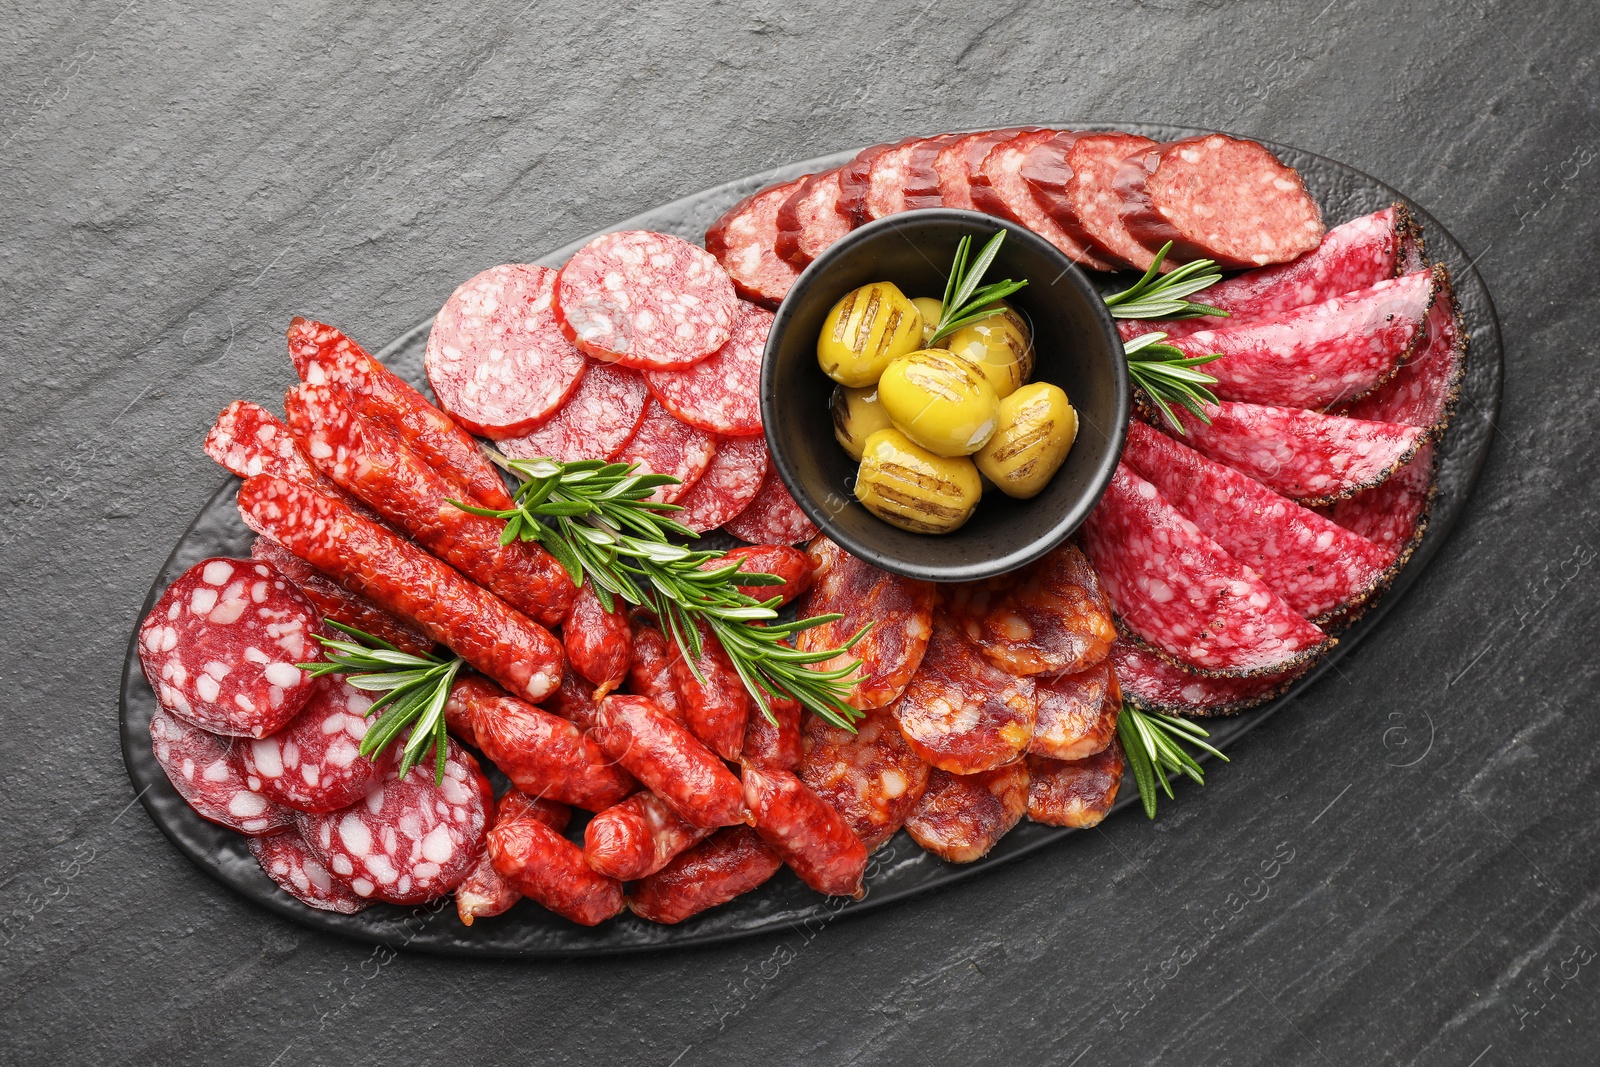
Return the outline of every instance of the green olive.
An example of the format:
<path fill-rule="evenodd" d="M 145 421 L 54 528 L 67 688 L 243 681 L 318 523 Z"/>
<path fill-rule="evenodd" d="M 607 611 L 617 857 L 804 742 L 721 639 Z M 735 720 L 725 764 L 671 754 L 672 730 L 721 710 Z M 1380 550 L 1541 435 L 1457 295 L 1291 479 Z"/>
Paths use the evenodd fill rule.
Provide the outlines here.
<path fill-rule="evenodd" d="M 979 473 L 969 457 L 941 457 L 915 444 L 896 428 L 877 431 L 866 439 L 854 491 L 859 501 L 871 512 L 895 526 L 912 532 L 936 534 L 951 532 L 964 524 L 973 512 L 982 494 Z"/>
<path fill-rule="evenodd" d="M 891 361 L 917 349 L 921 343 L 922 319 L 915 305 L 893 283 L 879 282 L 857 288 L 846 294 L 828 314 L 817 343 L 818 361 L 824 372 L 838 383 L 852 387 L 868 386 L 875 382 Z"/>
<path fill-rule="evenodd" d="M 876 385 L 860 388 L 851 388 L 840 385 L 835 387 L 830 404 L 836 440 L 853 459 L 860 460 L 866 439 L 878 430 L 889 428 L 892 423 L 879 400 Z"/>
<path fill-rule="evenodd" d="M 921 343 L 922 347 L 945 347 L 942 343 L 936 346 L 931 341 L 932 335 L 936 330 L 942 314 L 942 304 L 939 299 L 928 297 L 919 297 L 912 300 L 922 317 L 923 325 Z"/>
<path fill-rule="evenodd" d="M 1051 383 L 1039 382 L 1023 386 L 999 402 L 998 427 L 992 438 L 974 457 L 978 469 L 1004 493 L 1018 499 L 1032 498 L 1041 491 L 1064 462 L 1075 440 L 1078 428 L 1077 416 L 1064 391 Z"/>
<path fill-rule="evenodd" d="M 1001 304 L 995 314 L 956 330 L 943 339 L 944 347 L 979 367 L 1001 398 L 1007 397 L 1028 380 L 1034 365 L 1034 352 L 1028 327 L 1024 319 L 1007 305 Z"/>
<path fill-rule="evenodd" d="M 879 400 L 896 427 L 918 445 L 942 456 L 964 456 L 975 452 L 988 441 L 996 426 L 998 398 L 993 387 L 975 366 L 941 349 L 919 350 L 892 362 L 878 381 Z"/>

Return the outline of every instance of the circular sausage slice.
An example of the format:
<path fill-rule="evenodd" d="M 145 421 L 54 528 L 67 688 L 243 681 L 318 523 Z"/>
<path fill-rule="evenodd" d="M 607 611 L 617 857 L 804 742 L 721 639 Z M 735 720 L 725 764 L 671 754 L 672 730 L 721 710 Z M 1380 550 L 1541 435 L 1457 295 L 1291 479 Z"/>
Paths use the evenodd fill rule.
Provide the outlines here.
<path fill-rule="evenodd" d="M 762 357 L 774 315 L 750 304 L 742 304 L 729 341 L 712 356 L 687 369 L 649 372 L 645 375 L 650 391 L 659 403 L 680 420 L 707 431 L 730 436 L 748 436 L 761 434 L 760 385 Z"/>
<path fill-rule="evenodd" d="M 299 715 L 277 734 L 239 744 L 240 764 L 250 788 L 287 807 L 307 813 L 333 811 L 364 797 L 379 771 L 374 762 L 358 753 L 371 721 L 365 715 L 374 700 L 336 675 L 317 679 L 314 695 Z"/>
<path fill-rule="evenodd" d="M 638 371 L 590 360 L 577 389 L 548 421 L 528 434 L 502 439 L 497 443 L 504 454 L 513 458 L 530 459 L 548 457 L 564 462 L 613 458 L 633 436 L 643 418 L 650 395 L 642 376 Z"/>
<path fill-rule="evenodd" d="M 220 737 L 184 722 L 161 708 L 153 716 L 150 725 L 153 754 L 176 790 L 201 817 L 247 835 L 270 834 L 292 825 L 293 812 L 250 789 L 239 767 L 233 739 Z"/>
<path fill-rule="evenodd" d="M 279 887 L 312 908 L 343 914 L 352 914 L 369 907 L 372 901 L 359 897 L 346 885 L 331 874 L 314 855 L 300 833 L 293 828 L 267 836 L 251 838 L 248 844 L 249 850 L 263 870 Z"/>

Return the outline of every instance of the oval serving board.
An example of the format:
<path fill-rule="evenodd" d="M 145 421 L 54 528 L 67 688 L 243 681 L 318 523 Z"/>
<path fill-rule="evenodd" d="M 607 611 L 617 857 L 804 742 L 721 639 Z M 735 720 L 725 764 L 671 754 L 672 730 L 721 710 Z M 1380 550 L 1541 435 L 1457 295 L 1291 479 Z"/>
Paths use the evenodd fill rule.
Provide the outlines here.
<path fill-rule="evenodd" d="M 1023 821 L 986 858 L 968 865 L 948 865 L 917 847 L 903 831 L 874 856 L 862 901 L 821 898 L 784 870 L 758 890 L 677 926 L 659 926 L 626 914 L 596 928 L 581 928 L 525 900 L 501 917 L 481 920 L 470 929 L 459 922 L 450 898 L 417 909 L 380 904 L 351 917 L 310 909 L 279 889 L 256 865 L 242 836 L 200 819 L 179 797 L 152 756 L 149 723 L 156 705 L 130 638 L 121 686 L 120 729 L 124 757 L 133 786 L 154 821 L 179 849 L 208 874 L 249 899 L 304 925 L 370 942 L 450 955 L 537 958 L 607 955 L 711 944 L 794 929 L 807 921 L 865 912 L 991 869 L 1045 846 L 1069 848 L 1071 831 Z M 1223 749 L 1281 709 L 1371 633 L 1435 554 L 1467 504 L 1491 443 L 1500 397 L 1504 358 L 1492 298 L 1463 248 L 1425 211 L 1376 179 L 1328 158 L 1269 143 L 1280 158 L 1300 171 L 1331 227 L 1401 199 L 1423 223 L 1429 258 L 1449 266 L 1470 339 L 1466 375 L 1454 420 L 1439 446 L 1438 490 L 1424 539 L 1387 594 L 1341 637 L 1334 651 L 1279 699 L 1241 715 L 1207 721 L 1214 742 Z M 846 162 L 854 153 L 842 152 L 767 171 L 666 204 L 610 228 L 666 231 L 698 244 L 706 228 L 736 201 L 760 187 Z M 236 478 L 220 487 L 183 534 L 150 589 L 140 619 L 170 582 L 196 561 L 211 556 L 248 556 L 252 537 L 234 509 Z M 431 319 L 413 328 L 376 354 L 412 382 L 422 382 L 422 355 Z M 1061 128 L 1126 130 L 1162 141 L 1203 132 L 1179 127 L 1133 124 L 1114 126 L 1041 123 Z M 1111 823 L 1119 833 L 1147 832 L 1141 814 L 1125 814 Z M 591 238 L 586 237 L 533 262 L 556 267 Z M 1137 790 L 1126 780 L 1115 810 L 1137 807 Z M 1204 803 L 1204 794 L 1190 792 L 1184 803 Z"/>

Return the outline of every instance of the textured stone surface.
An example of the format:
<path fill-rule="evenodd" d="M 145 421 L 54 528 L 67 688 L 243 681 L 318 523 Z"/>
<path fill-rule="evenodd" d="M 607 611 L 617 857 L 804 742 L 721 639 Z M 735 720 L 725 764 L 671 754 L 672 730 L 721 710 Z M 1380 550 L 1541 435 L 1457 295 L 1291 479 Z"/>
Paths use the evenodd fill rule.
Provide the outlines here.
<path fill-rule="evenodd" d="M 1594 493 L 1596 370 L 1593 201 L 1600 188 L 1600 27 L 1584 4 L 1168 3 L 996 6 L 633 5 L 597 19 L 579 5 L 390 5 L 350 12 L 332 5 L 12 4 L 0 48 L 0 288 L 7 319 L 0 475 L 0 631 L 8 636 L 0 852 L 0 1059 L 21 1063 L 496 1061 L 567 1063 L 944 1063 L 1523 1064 L 1591 1059 L 1600 971 L 1597 677 L 1600 505 Z M 195 444 L 217 410 L 236 395 L 269 400 L 289 382 L 281 331 L 292 313 L 314 313 L 380 342 L 419 320 L 482 265 L 528 257 L 661 201 L 786 161 L 914 131 L 1049 118 L 1177 122 L 1267 137 L 1343 159 L 1413 195 L 1473 251 L 1500 309 L 1507 366 L 1501 432 L 1474 505 L 1424 577 L 1337 674 L 1241 743 L 1204 790 L 1185 788 L 1153 826 L 1135 812 L 989 876 L 862 918 L 717 950 L 561 965 L 487 964 L 377 951 L 299 929 L 230 895 L 179 856 L 132 801 L 115 739 L 116 674 L 150 576 L 219 478 Z"/>

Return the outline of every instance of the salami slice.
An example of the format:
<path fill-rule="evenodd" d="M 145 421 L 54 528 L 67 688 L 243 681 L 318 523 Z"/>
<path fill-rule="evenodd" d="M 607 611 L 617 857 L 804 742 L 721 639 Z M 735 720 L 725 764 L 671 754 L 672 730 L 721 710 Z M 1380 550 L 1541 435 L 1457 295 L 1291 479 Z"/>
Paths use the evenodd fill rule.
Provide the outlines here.
<path fill-rule="evenodd" d="M 636 884 L 627 904 L 641 918 L 663 924 L 675 924 L 761 886 L 783 866 L 780 856 L 749 826 L 735 826 L 718 831 L 712 837 L 677 857 L 661 870 Z"/>
<path fill-rule="evenodd" d="M 1110 745 L 1098 753 L 1081 759 L 1066 761 L 1031 755 L 1027 759 L 1029 777 L 1027 815 L 1032 821 L 1054 826 L 1088 828 L 1099 824 L 1111 810 L 1119 790 L 1125 763 L 1120 743 L 1113 739 Z"/>
<path fill-rule="evenodd" d="M 1420 427 L 1432 437 L 1442 433 L 1450 421 L 1465 371 L 1467 337 L 1453 295 L 1446 281 L 1439 299 L 1435 301 L 1428 318 L 1428 338 L 1420 353 L 1408 360 L 1390 380 L 1368 395 L 1341 409 L 1339 413 L 1348 417 Z M 1443 278 L 1444 266 L 1437 266 L 1433 269 Z"/>
<path fill-rule="evenodd" d="M 346 589 L 268 538 L 259 536 L 252 544 L 251 558 L 271 566 L 300 589 L 322 618 L 344 624 L 386 641 L 402 651 L 418 655 L 430 652 L 435 643 L 409 622 L 379 607 L 363 597 Z"/>
<path fill-rule="evenodd" d="M 889 147 L 874 158 L 868 169 L 867 188 L 863 206 L 866 219 L 873 220 L 904 211 L 939 206 L 936 172 L 932 171 L 932 161 L 947 139 L 943 137 L 924 138 L 915 137 L 905 139 Z"/>
<path fill-rule="evenodd" d="M 472 926 L 476 918 L 499 916 L 511 908 L 522 896 L 495 868 L 486 848 L 455 893 L 458 915 L 464 925 Z M 559 833 L 568 825 L 571 813 L 566 806 L 547 800 L 530 798 L 513 788 L 500 798 L 495 807 L 494 825 L 499 826 L 520 819 L 532 819 Z"/>
<path fill-rule="evenodd" d="M 791 772 L 779 769 L 764 769 L 746 765 L 743 772 L 744 797 L 759 835 L 808 886 L 823 894 L 861 899 L 865 895 L 863 877 L 869 853 L 840 815 Z"/>
<path fill-rule="evenodd" d="M 863 664 L 846 702 L 861 710 L 883 707 L 900 696 L 923 661 L 930 640 L 936 594 L 933 584 L 894 575 L 856 558 L 822 535 L 810 544 L 808 553 L 815 564 L 812 590 L 800 604 L 800 619 L 836 613 L 843 617 L 796 634 L 796 645 L 803 651 L 817 651 L 844 646 L 864 625 L 872 624 L 865 635 L 848 651 L 815 667 L 821 671 L 840 668 L 859 658 Z"/>
<path fill-rule="evenodd" d="M 996 578 L 944 585 L 939 588 L 946 608 L 967 639 L 979 647 L 996 666 L 1015 674 L 1051 674 L 1076 672 L 1104 659 L 1116 635 L 1109 602 L 1092 568 L 1076 545 L 1065 543 L 1029 565 Z"/>
<path fill-rule="evenodd" d="M 942 146 L 933 164 L 937 177 L 940 202 L 944 207 L 968 210 L 980 210 L 973 201 L 972 183 L 990 149 L 999 143 L 1034 128 L 1013 127 L 1004 129 L 986 131 L 960 136 Z"/>
<path fill-rule="evenodd" d="M 1435 489 L 1434 477 L 1434 451 L 1432 445 L 1425 445 L 1384 484 L 1335 503 L 1329 513 L 1333 522 L 1377 544 L 1392 569 L 1406 562 L 1425 529 L 1427 515 Z"/>
<path fill-rule="evenodd" d="M 1173 664 L 1133 638 L 1121 637 L 1113 648 L 1111 659 L 1126 700 L 1142 709 L 1176 715 L 1205 717 L 1232 714 L 1269 701 L 1284 692 L 1293 681 L 1305 673 L 1305 665 L 1282 673 L 1243 678 L 1221 678 L 1200 676 Z"/>
<path fill-rule="evenodd" d="M 322 624 L 313 606 L 297 588 L 268 565 L 251 560 L 212 558 L 195 564 L 168 587 L 141 625 L 138 646 L 142 668 L 163 707 L 186 721 L 217 734 L 260 738 L 283 727 L 305 706 L 313 691 L 312 681 L 296 664 L 324 658 L 314 636 Z"/>
<path fill-rule="evenodd" d="M 362 800 L 335 812 L 300 816 L 299 828 L 317 859 L 361 897 L 401 904 L 418 904 L 453 891 L 466 878 L 482 851 L 493 805 L 492 790 L 473 757 L 450 740 L 442 783 L 435 785 L 435 762 L 425 759 L 401 778 L 398 758 L 384 759 L 382 776 Z"/>
<path fill-rule="evenodd" d="M 1299 613 L 1315 622 L 1366 598 L 1379 587 L 1389 563 L 1380 547 L 1266 488 L 1259 482 L 1210 459 L 1144 424 L 1135 422 L 1129 426 L 1123 461 L 1152 484 L 1166 500 L 1181 502 L 1181 512 Z"/>
<path fill-rule="evenodd" d="M 994 667 L 945 615 L 934 618 L 932 637 L 920 667 L 892 709 L 910 748 L 925 761 L 952 774 L 969 775 L 1018 761 L 1028 747 L 1034 732 L 1038 701 L 1032 678 L 1011 675 Z"/>
<path fill-rule="evenodd" d="M 777 235 L 774 246 L 779 257 L 802 269 L 853 228 L 853 221 L 841 207 L 840 169 L 810 175 L 781 205 L 776 216 Z"/>
<path fill-rule="evenodd" d="M 918 845 L 949 863 L 970 863 L 985 856 L 1028 812 L 1029 774 L 1026 762 L 1017 763 L 976 774 L 958 775 L 934 769 L 927 790 L 906 820 L 906 829 Z"/>
<path fill-rule="evenodd" d="M 295 719 L 277 733 L 238 745 L 240 764 L 250 788 L 289 808 L 311 813 L 332 811 L 352 803 L 366 794 L 379 772 L 378 765 L 358 752 L 370 724 L 367 714 L 373 700 L 336 674 L 317 679 L 311 700 Z"/>
<path fill-rule="evenodd" d="M 1136 633 L 1166 655 L 1203 673 L 1237 676 L 1279 673 L 1321 654 L 1332 643 L 1175 508 L 1151 484 L 1120 462 L 1109 488 L 1083 527 L 1083 547 L 1103 581 L 1117 615 Z"/>
<path fill-rule="evenodd" d="M 969 183 L 974 207 L 983 212 L 1012 220 L 1033 230 L 1081 266 L 1100 271 L 1114 271 L 1124 266 L 1121 261 L 1105 255 L 1095 247 L 1080 240 L 1061 226 L 1048 211 L 1020 172 L 1032 151 L 1055 136 L 1053 130 L 1036 130 L 1021 134 L 993 145 Z"/>
<path fill-rule="evenodd" d="M 739 296 L 769 308 L 777 308 L 799 275 L 799 269 L 777 252 L 779 208 L 803 185 L 804 178 L 761 189 L 739 202 L 706 231 L 704 242 L 706 250 L 723 266 Z"/>
<path fill-rule="evenodd" d="M 709 253 L 676 237 L 647 231 L 620 231 L 597 237 L 572 256 L 559 272 L 554 306 L 563 333 L 590 357 L 639 369 L 663 369 L 689 366 L 711 355 L 728 341 L 737 309 L 735 290 L 726 272 Z"/>
<path fill-rule="evenodd" d="M 1028 152 L 1019 173 L 1046 211 L 1069 236 L 1108 259 L 1144 272 L 1154 261 L 1154 254 L 1130 234 L 1121 219 L 1122 202 L 1113 185 L 1121 160 L 1156 143 L 1148 139 L 1124 133 L 1076 133 L 1056 130 L 1050 138 L 1037 142 Z"/>
<path fill-rule="evenodd" d="M 730 338 L 714 355 L 686 369 L 647 372 L 645 377 L 652 396 L 671 414 L 690 425 L 725 436 L 761 435 L 760 382 L 762 359 L 773 314 L 749 304 L 741 304 Z"/>
<path fill-rule="evenodd" d="M 150 726 L 153 754 L 174 787 L 195 812 L 207 820 L 247 835 L 272 834 L 293 824 L 293 812 L 251 789 L 238 763 L 235 740 L 219 736 L 185 722 L 159 707 L 152 717 Z"/>
<path fill-rule="evenodd" d="M 1171 240 L 1171 257 L 1179 262 L 1208 257 L 1223 267 L 1251 267 L 1286 262 L 1317 247 L 1324 233 L 1320 209 L 1307 192 L 1298 173 L 1257 142 L 1212 134 L 1154 146 L 1128 156 L 1119 168 L 1114 185 L 1123 202 L 1122 219 L 1130 234 L 1153 252 Z"/>
<path fill-rule="evenodd" d="M 1382 483 L 1414 455 L 1427 436 L 1420 428 L 1323 414 L 1303 409 L 1224 401 L 1217 407 L 1207 407 L 1209 426 L 1185 413 L 1179 413 L 1187 431 L 1183 441 L 1204 455 L 1249 476 L 1281 494 L 1308 506 L 1334 502 Z"/>
<path fill-rule="evenodd" d="M 500 439 L 498 446 L 506 456 L 523 459 L 550 458 L 565 462 L 593 459 L 613 459 L 634 435 L 644 415 L 650 397 L 643 376 L 635 370 L 590 360 L 576 390 L 550 419 L 528 434 Z"/>
<path fill-rule="evenodd" d="M 682 820 L 666 803 L 650 791 L 641 791 L 596 815 L 584 830 L 584 857 L 589 866 L 598 873 L 622 881 L 633 881 L 655 873 L 675 857 L 711 834 L 711 829 L 697 827 Z"/>
<path fill-rule="evenodd" d="M 1104 749 L 1115 735 L 1120 696 L 1110 662 L 1103 661 L 1087 669 L 1071 674 L 1035 678 L 1035 690 L 1038 706 L 1034 731 L 1027 750 L 1029 754 L 1060 760 L 1082 759 Z"/>
<path fill-rule="evenodd" d="M 633 437 L 614 458 L 616 462 L 639 464 L 638 474 L 654 473 L 670 475 L 678 479 L 678 483 L 659 487 L 650 498 L 674 504 L 689 491 L 711 466 L 717 450 L 716 436 L 681 421 L 652 399 Z"/>
<path fill-rule="evenodd" d="M 867 712 L 852 732 L 833 725 L 814 715 L 807 715 L 803 727 L 800 778 L 841 815 L 870 852 L 882 846 L 900 828 L 926 788 L 931 767 L 911 750 L 890 710 L 880 709 Z"/>
<path fill-rule="evenodd" d="M 1203 330 L 1170 342 L 1188 357 L 1219 353 L 1224 357 L 1205 366 L 1219 380 L 1214 390 L 1221 399 L 1295 407 L 1320 408 L 1362 397 L 1392 376 L 1402 363 L 1423 347 L 1429 313 L 1447 281 L 1442 267 L 1380 282 L 1370 288 L 1285 312 L 1277 317 Z"/>
<path fill-rule="evenodd" d="M 870 185 L 870 170 L 877 158 L 891 148 L 891 144 L 878 144 L 864 149 L 839 171 L 840 196 L 837 210 L 851 221 L 852 228 L 870 220 L 866 210 L 866 199 Z"/>
<path fill-rule="evenodd" d="M 741 513 L 724 523 L 723 528 L 735 537 L 752 544 L 769 544 L 792 545 L 817 537 L 818 530 L 793 499 L 774 466 L 769 465 L 755 497 Z"/>
<path fill-rule="evenodd" d="M 763 437 L 722 438 L 711 464 L 697 482 L 675 502 L 684 509 L 670 517 L 697 533 L 704 533 L 717 528 L 742 514 L 760 491 L 768 467 L 768 453 Z M 763 598 L 769 594 L 763 591 L 751 594 Z"/>
<path fill-rule="evenodd" d="M 370 906 L 372 902 L 358 896 L 342 882 L 334 877 L 317 859 L 297 829 L 291 828 L 268 836 L 252 837 L 247 846 L 264 873 L 283 890 L 312 908 L 343 914 L 353 914 Z"/>

